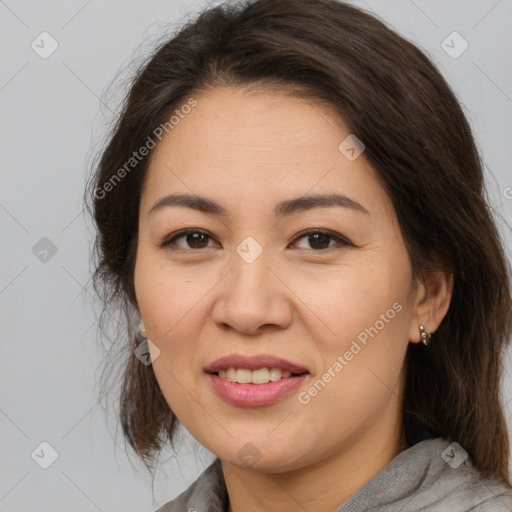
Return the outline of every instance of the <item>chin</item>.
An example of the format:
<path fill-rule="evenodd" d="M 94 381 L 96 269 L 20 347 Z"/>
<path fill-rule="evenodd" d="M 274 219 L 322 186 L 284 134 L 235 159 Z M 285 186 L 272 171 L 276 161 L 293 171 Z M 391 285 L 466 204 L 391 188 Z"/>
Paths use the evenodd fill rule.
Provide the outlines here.
<path fill-rule="evenodd" d="M 298 454 L 296 448 L 292 443 L 289 447 L 283 446 L 276 446 L 271 443 L 266 446 L 258 445 L 250 441 L 243 443 L 236 443 L 241 444 L 241 448 L 233 451 L 232 447 L 214 452 L 221 460 L 241 469 L 264 473 L 283 473 L 298 469 L 307 463 L 303 455 Z"/>

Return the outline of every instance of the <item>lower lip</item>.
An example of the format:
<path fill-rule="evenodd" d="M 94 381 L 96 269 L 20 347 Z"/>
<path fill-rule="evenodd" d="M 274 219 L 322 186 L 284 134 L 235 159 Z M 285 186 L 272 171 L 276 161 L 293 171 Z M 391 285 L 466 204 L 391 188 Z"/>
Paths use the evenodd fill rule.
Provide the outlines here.
<path fill-rule="evenodd" d="M 294 391 L 302 384 L 308 375 L 307 373 L 287 378 L 282 378 L 278 381 L 261 384 L 241 384 L 230 381 L 214 374 L 207 374 L 214 389 L 221 398 L 232 405 L 247 407 L 258 407 L 273 404 Z"/>

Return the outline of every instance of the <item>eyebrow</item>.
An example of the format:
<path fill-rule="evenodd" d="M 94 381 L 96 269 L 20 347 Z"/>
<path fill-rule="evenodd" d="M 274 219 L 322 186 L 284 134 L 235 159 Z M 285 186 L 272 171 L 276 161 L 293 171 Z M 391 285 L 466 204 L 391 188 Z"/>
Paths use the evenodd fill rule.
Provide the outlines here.
<path fill-rule="evenodd" d="M 280 218 L 299 212 L 321 207 L 341 207 L 351 209 L 357 212 L 369 214 L 369 211 L 358 202 L 346 196 L 339 194 L 316 194 L 314 195 L 308 195 L 282 201 L 277 204 L 272 212 L 274 216 Z M 229 211 L 218 203 L 208 198 L 201 196 L 189 194 L 171 194 L 158 199 L 150 209 L 148 214 L 152 215 L 158 211 L 168 207 L 184 207 L 196 210 L 207 214 L 225 217 L 229 216 Z"/>

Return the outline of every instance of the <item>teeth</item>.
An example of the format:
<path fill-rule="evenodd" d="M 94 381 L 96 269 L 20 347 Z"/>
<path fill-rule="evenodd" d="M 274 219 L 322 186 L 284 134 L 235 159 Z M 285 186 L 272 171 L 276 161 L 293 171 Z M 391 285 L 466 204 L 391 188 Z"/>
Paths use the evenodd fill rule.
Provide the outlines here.
<path fill-rule="evenodd" d="M 253 384 L 263 384 L 280 380 L 282 378 L 287 378 L 291 376 L 291 371 L 283 371 L 278 368 L 264 368 L 253 370 L 238 368 L 230 368 L 227 370 L 219 370 L 218 374 L 222 378 L 229 380 L 229 381 L 244 384 L 252 383 Z"/>
<path fill-rule="evenodd" d="M 251 370 L 245 369 L 237 369 L 236 372 L 236 382 L 241 383 L 251 383 L 252 375 L 252 374 Z"/>
<path fill-rule="evenodd" d="M 282 373 L 280 369 L 276 368 L 272 368 L 269 372 L 269 380 L 273 382 L 276 381 L 280 380 Z"/>
<path fill-rule="evenodd" d="M 269 375 L 270 377 L 270 372 L 268 368 L 261 368 L 263 369 L 253 370 L 251 373 L 251 382 L 255 384 L 261 384 L 268 383 L 270 380 Z"/>

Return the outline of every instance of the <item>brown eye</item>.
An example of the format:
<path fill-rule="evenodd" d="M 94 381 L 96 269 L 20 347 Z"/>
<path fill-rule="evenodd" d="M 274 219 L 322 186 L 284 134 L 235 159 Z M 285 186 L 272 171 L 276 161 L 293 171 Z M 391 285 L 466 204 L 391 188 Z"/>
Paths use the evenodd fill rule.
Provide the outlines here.
<path fill-rule="evenodd" d="M 201 231 L 189 229 L 179 232 L 164 240 L 160 245 L 163 248 L 175 247 L 181 249 L 203 249 L 208 247 L 208 242 L 211 236 Z M 177 242 L 177 241 L 183 239 L 186 245 Z"/>
<path fill-rule="evenodd" d="M 344 246 L 351 245 L 348 241 L 337 235 L 333 233 L 327 231 L 319 230 L 312 230 L 303 233 L 297 237 L 296 236 L 295 242 L 303 238 L 307 239 L 307 243 L 309 244 L 309 247 L 298 247 L 301 248 L 319 250 L 323 250 L 331 248 L 337 245 L 340 246 Z M 331 242 L 336 242 L 332 245 Z"/>
<path fill-rule="evenodd" d="M 308 235 L 309 242 L 313 249 L 324 249 L 328 247 L 332 239 L 333 238 L 329 236 L 322 233 L 318 233 L 314 234 Z"/>
<path fill-rule="evenodd" d="M 191 248 L 201 248 L 205 247 L 204 242 L 206 241 L 207 243 L 207 236 L 202 233 L 192 233 L 186 235 L 186 239 L 187 245 L 188 243 Z"/>

